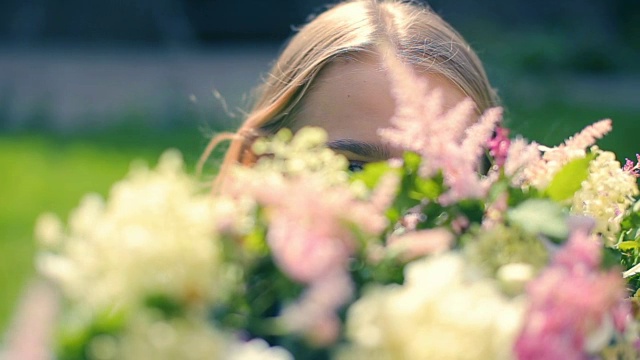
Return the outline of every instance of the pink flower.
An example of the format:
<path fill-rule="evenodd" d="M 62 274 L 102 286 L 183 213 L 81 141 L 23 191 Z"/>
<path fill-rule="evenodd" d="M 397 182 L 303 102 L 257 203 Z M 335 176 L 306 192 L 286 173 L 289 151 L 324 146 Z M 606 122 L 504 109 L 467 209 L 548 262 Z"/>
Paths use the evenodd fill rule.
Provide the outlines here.
<path fill-rule="evenodd" d="M 612 121 L 609 119 L 604 119 L 586 127 L 580 132 L 569 138 L 560 148 L 565 148 L 569 150 L 582 151 L 594 145 L 597 140 L 603 137 L 612 130 Z"/>
<path fill-rule="evenodd" d="M 631 174 L 637 178 L 640 177 L 640 154 L 636 154 L 637 162 L 638 163 L 635 163 L 627 158 L 624 167 L 623 165 L 623 170 Z"/>
<path fill-rule="evenodd" d="M 281 319 L 288 330 L 305 335 L 309 341 L 317 346 L 327 346 L 336 341 L 340 332 L 341 323 L 339 318 L 336 314 L 340 307 L 349 301 L 353 294 L 353 286 L 349 274 L 337 270 L 316 281 L 310 285 L 297 302 L 287 307 L 283 312 Z"/>
<path fill-rule="evenodd" d="M 39 281 L 29 285 L 21 302 L 13 324 L 9 329 L 4 351 L 0 351 L 0 358 L 5 359 L 38 360 L 50 359 L 56 318 L 60 306 L 59 295 L 49 283 Z"/>
<path fill-rule="evenodd" d="M 613 320 L 618 331 L 624 330 L 624 320 L 629 314 L 629 309 L 624 300 L 626 294 L 623 280 L 618 271 L 599 271 L 601 255 L 601 244 L 586 231 L 586 225 L 573 230 L 567 245 L 557 253 L 550 267 L 527 286 L 527 293 L 531 304 L 524 327 L 516 344 L 516 352 L 519 359 L 587 359 L 587 350 L 593 350 L 594 345 L 589 343 L 589 336 L 604 326 L 608 318 Z"/>
<path fill-rule="evenodd" d="M 533 185 L 539 188 L 543 188 L 547 186 L 552 177 L 565 165 L 572 160 L 582 158 L 586 155 L 588 148 L 595 144 L 596 140 L 600 139 L 611 130 L 612 124 L 610 119 L 605 119 L 588 126 L 580 132 L 571 137 L 562 144 L 552 148 L 541 146 L 538 147 L 544 153 L 537 159 L 532 158 L 523 170 L 520 180 L 523 184 Z"/>
<path fill-rule="evenodd" d="M 442 93 L 437 88 L 430 91 L 425 78 L 418 76 L 407 66 L 392 56 L 386 57 L 394 97 L 396 101 L 396 112 L 391 120 L 392 128 L 380 129 L 379 133 L 383 140 L 400 148 L 418 153 L 424 158 L 420 171 L 421 176 L 430 177 L 441 171 L 445 182 L 449 189 L 440 199 L 443 204 L 450 204 L 460 199 L 481 197 L 486 193 L 487 187 L 481 180 L 478 171 L 484 148 L 489 141 L 496 125 L 501 119 L 503 111 L 499 108 L 488 109 L 478 120 L 476 105 L 468 98 L 447 110 L 443 108 Z"/>
<path fill-rule="evenodd" d="M 444 228 L 434 228 L 436 229 L 421 230 L 409 232 L 402 235 L 389 238 L 388 243 L 388 249 L 398 252 L 403 260 L 408 261 L 427 255 L 441 253 L 449 249 L 454 239 L 453 234 Z"/>
<path fill-rule="evenodd" d="M 384 229 L 387 223 L 384 213 L 389 199 L 386 188 L 373 194 L 371 202 L 356 199 L 348 187 L 336 186 L 328 187 L 322 185 L 322 179 L 312 176 L 293 179 L 287 179 L 280 188 L 272 188 L 268 190 L 279 195 L 271 198 L 271 203 L 264 203 L 269 221 L 269 229 L 267 235 L 267 241 L 277 265 L 292 279 L 305 283 L 313 282 L 336 269 L 346 269 L 347 262 L 357 246 L 353 225 L 366 234 L 375 235 Z"/>
<path fill-rule="evenodd" d="M 357 198 L 347 183 L 328 183 L 322 174 L 310 172 L 291 177 L 271 172 L 261 177 L 245 175 L 237 178 L 233 185 L 238 189 L 235 196 L 252 196 L 263 210 L 268 224 L 266 240 L 274 261 L 280 270 L 288 277 L 306 285 L 306 290 L 297 301 L 283 310 L 280 320 L 288 331 L 303 335 L 312 343 L 321 346 L 332 344 L 340 334 L 340 321 L 337 311 L 352 298 L 353 286 L 348 270 L 348 262 L 358 247 L 361 236 L 376 236 L 387 227 L 385 211 L 394 199 L 398 181 L 396 176 L 383 177 L 367 199 Z"/>
<path fill-rule="evenodd" d="M 355 246 L 350 235 L 328 216 L 313 211 L 299 210 L 292 206 L 291 208 L 275 210 L 272 216 L 267 236 L 267 241 L 273 253 L 274 259 L 283 272 L 296 281 L 306 283 L 311 282 L 322 277 L 336 268 L 344 268 Z"/>
<path fill-rule="evenodd" d="M 508 154 L 509 147 L 511 142 L 508 136 L 509 134 L 509 130 L 505 128 L 497 126 L 495 130 L 495 136 L 489 141 L 488 146 L 489 151 L 490 155 L 494 158 L 495 164 L 499 167 L 503 167 L 506 161 Z"/>

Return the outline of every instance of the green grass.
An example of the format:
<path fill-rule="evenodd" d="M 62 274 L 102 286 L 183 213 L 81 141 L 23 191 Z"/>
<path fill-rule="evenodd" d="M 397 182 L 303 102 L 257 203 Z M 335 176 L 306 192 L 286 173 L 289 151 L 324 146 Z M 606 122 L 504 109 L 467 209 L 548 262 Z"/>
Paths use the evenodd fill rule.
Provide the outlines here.
<path fill-rule="evenodd" d="M 183 152 L 190 171 L 207 143 L 207 138 L 196 126 L 171 129 L 153 130 L 140 125 L 134 125 L 95 132 L 65 136 L 37 133 L 0 135 L 0 197 L 0 335 L 9 321 L 17 300 L 27 280 L 34 276 L 33 262 L 35 247 L 32 237 L 34 222 L 39 214 L 46 211 L 53 211 L 64 219 L 72 208 L 76 206 L 83 195 L 89 192 L 95 192 L 106 195 L 111 185 L 125 175 L 133 159 L 143 159 L 153 166 L 164 149 L 171 147 L 177 148 Z M 621 159 L 634 156 L 640 149 L 635 137 L 640 111 L 625 111 L 577 106 L 559 102 L 534 108 L 512 106 L 506 114 L 514 134 L 522 134 L 526 137 L 546 145 L 556 145 L 585 126 L 605 117 L 611 117 L 614 121 L 614 131 L 599 143 L 602 148 L 615 151 Z M 219 159 L 222 153 L 218 152 L 214 157 Z"/>
<path fill-rule="evenodd" d="M 557 102 L 534 108 L 518 107 L 508 108 L 505 115 L 508 127 L 512 130 L 512 134 L 521 134 L 526 138 L 548 146 L 560 145 L 564 140 L 578 132 L 587 126 L 601 119 L 610 118 L 613 122 L 613 130 L 596 144 L 601 148 L 614 152 L 618 155 L 618 159 L 622 161 L 626 158 L 635 159 L 635 154 L 640 152 L 640 143 L 635 136 L 638 129 L 638 121 L 640 121 L 640 109 L 636 110 L 628 109 L 624 110 L 609 108 L 600 108 L 574 105 L 561 102 Z"/>

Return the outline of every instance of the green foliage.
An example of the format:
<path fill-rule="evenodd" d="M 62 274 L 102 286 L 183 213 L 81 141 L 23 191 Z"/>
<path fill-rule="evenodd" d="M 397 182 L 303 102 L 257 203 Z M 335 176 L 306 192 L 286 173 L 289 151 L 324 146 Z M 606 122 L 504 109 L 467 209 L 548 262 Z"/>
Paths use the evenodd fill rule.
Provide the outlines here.
<path fill-rule="evenodd" d="M 634 204 L 624 217 L 621 223 L 621 235 L 619 244 L 617 246 L 620 251 L 620 259 L 618 263 L 621 264 L 624 270 L 628 270 L 640 262 L 640 201 Z M 635 292 L 640 288 L 640 274 L 636 274 L 627 280 L 632 291 Z"/>
<path fill-rule="evenodd" d="M 351 179 L 353 182 L 360 181 L 364 183 L 369 189 L 373 189 L 378 183 L 383 176 L 390 173 L 395 171 L 397 174 L 401 174 L 402 170 L 393 168 L 392 169 L 387 161 L 381 162 L 369 163 L 365 165 L 362 171 L 352 173 Z"/>
<path fill-rule="evenodd" d="M 559 204 L 552 201 L 544 199 L 531 199 L 522 203 L 516 207 L 508 211 L 507 217 L 510 222 L 520 227 L 528 233 L 534 235 L 541 234 L 549 236 L 556 239 L 564 239 L 568 234 L 568 229 L 566 223 L 567 215 Z"/>
<path fill-rule="evenodd" d="M 512 263 L 523 263 L 531 265 L 534 269 L 539 270 L 548 264 L 549 256 L 548 251 L 536 235 L 527 232 L 517 227 L 508 227 L 500 224 L 487 231 L 483 231 L 477 227 L 471 230 L 464 238 L 465 245 L 463 250 L 467 256 L 469 260 L 481 269 L 489 276 L 494 277 L 499 269 L 504 265 Z"/>
<path fill-rule="evenodd" d="M 395 258 L 385 258 L 374 266 L 367 266 L 367 263 L 365 259 L 354 259 L 350 267 L 353 275 L 354 281 L 358 284 L 357 289 L 362 290 L 362 286 L 366 284 L 376 283 L 377 284 L 401 284 L 404 280 L 404 263 Z M 357 297 L 361 296 L 357 293 Z"/>
<path fill-rule="evenodd" d="M 442 176 L 437 176 L 431 179 L 424 179 L 419 176 L 420 165 L 422 160 L 419 155 L 411 152 L 405 152 L 401 175 L 402 175 L 399 191 L 394 203 L 388 214 L 390 222 L 394 223 L 398 221 L 403 214 L 425 200 L 434 200 L 444 192 L 444 188 Z"/>
<path fill-rule="evenodd" d="M 243 273 L 245 287 L 240 287 L 239 292 L 232 294 L 230 300 L 219 304 L 213 309 L 212 314 L 213 319 L 223 326 L 241 331 L 248 331 L 250 335 L 267 339 L 273 339 L 279 335 L 279 328 L 273 319 L 285 305 L 287 301 L 292 302 L 299 297 L 303 290 L 303 285 L 293 281 L 283 274 L 273 261 L 272 256 L 264 256 L 254 261 L 252 265 L 245 268 L 249 269 Z M 300 346 L 296 341 L 296 346 Z"/>
<path fill-rule="evenodd" d="M 180 316 L 184 315 L 184 309 L 183 305 L 178 302 L 174 299 L 170 297 L 165 294 L 157 294 L 148 296 L 146 300 L 144 305 L 148 308 L 154 309 L 159 311 L 165 318 L 169 319 Z"/>

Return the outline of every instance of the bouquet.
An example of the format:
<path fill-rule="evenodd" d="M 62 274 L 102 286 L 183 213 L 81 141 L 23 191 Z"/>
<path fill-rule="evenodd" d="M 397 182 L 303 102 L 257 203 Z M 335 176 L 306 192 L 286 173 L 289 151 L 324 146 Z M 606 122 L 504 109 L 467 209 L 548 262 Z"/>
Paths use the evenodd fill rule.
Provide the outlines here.
<path fill-rule="evenodd" d="M 445 112 L 439 92 L 428 90 L 423 80 L 398 63 L 389 67 L 398 109 L 389 128 L 380 130 L 383 141 L 405 150 L 403 158 L 368 164 L 360 172 L 349 172 L 347 159 L 325 148 L 326 135 L 321 129 L 305 128 L 294 134 L 284 129 L 271 138 L 256 141 L 252 150 L 260 157 L 254 167 L 235 167 L 222 178 L 224 191 L 214 192 L 186 172 L 178 152 L 166 151 L 155 170 L 137 166 L 126 179 L 114 185 L 108 200 L 92 195 L 84 199 L 65 225 L 53 215 L 44 215 L 36 228 L 41 247 L 37 262 L 40 273 L 52 281 L 63 295 L 54 348 L 57 359 L 593 359 L 637 359 L 640 353 L 636 291 L 640 285 L 640 207 L 637 182 L 640 165 L 629 160 L 622 166 L 613 153 L 596 147 L 596 141 L 612 129 L 611 120 L 596 122 L 555 148 L 510 136 L 500 125 L 501 109 L 490 109 L 478 118 L 474 104 L 468 100 Z"/>

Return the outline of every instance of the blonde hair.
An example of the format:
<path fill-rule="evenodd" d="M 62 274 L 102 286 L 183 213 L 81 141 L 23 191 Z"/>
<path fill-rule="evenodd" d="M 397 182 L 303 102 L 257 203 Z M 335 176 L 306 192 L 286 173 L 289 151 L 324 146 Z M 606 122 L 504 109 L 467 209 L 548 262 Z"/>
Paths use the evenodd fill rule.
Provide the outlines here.
<path fill-rule="evenodd" d="M 418 71 L 442 74 L 475 101 L 480 112 L 499 103 L 497 97 L 490 85 L 481 62 L 478 57 L 459 33 L 428 7 L 412 2 L 397 0 L 354 0 L 340 3 L 323 12 L 299 30 L 292 38 L 273 66 L 263 84 L 257 88 L 257 98 L 245 121 L 235 134 L 222 134 L 212 140 L 199 163 L 200 168 L 218 142 L 228 139 L 232 140 L 220 170 L 222 175 L 233 163 L 251 163 L 256 160 L 249 148 L 256 137 L 272 134 L 294 120 L 295 110 L 304 99 L 308 89 L 323 68 L 337 58 L 349 58 L 365 53 L 375 53 L 383 46 L 390 46 L 398 57 Z"/>

